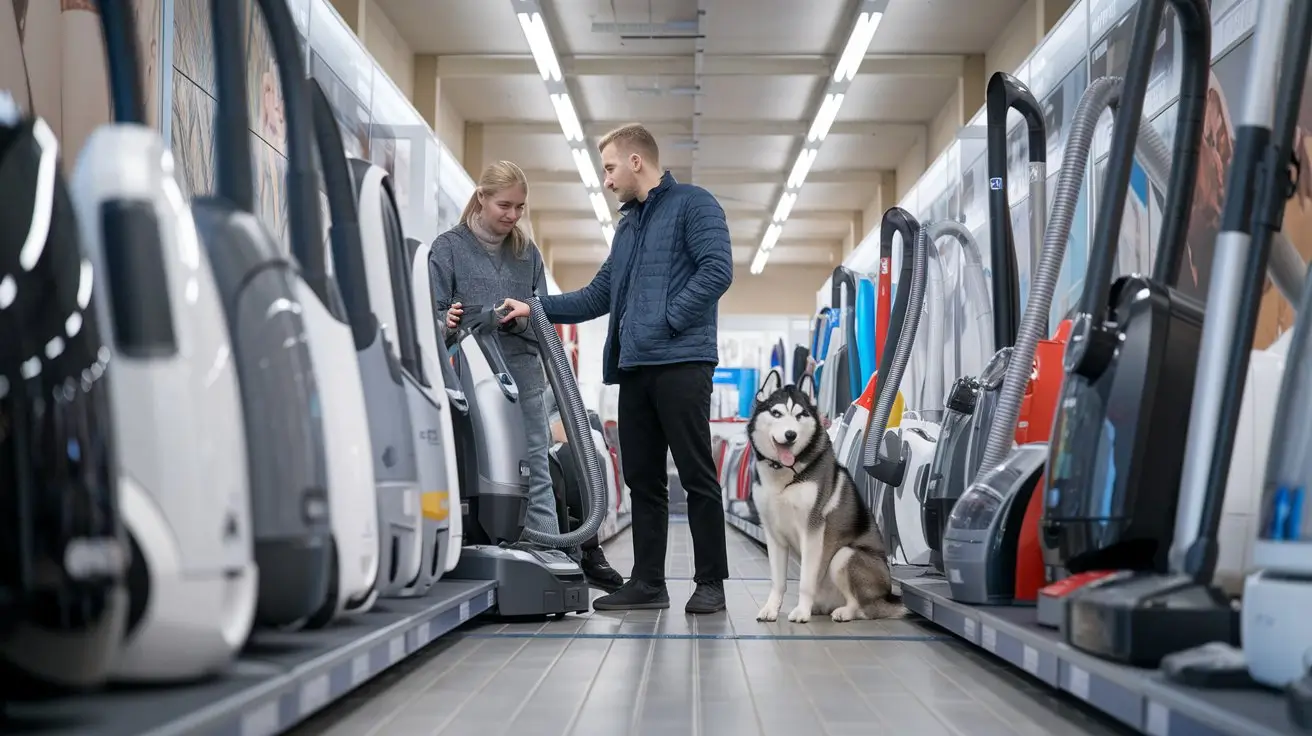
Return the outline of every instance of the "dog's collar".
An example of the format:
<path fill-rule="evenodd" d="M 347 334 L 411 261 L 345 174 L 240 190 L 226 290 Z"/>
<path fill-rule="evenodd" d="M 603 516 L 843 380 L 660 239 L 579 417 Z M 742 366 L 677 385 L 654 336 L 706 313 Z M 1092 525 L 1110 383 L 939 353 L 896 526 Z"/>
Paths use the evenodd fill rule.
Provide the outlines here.
<path fill-rule="evenodd" d="M 792 470 L 796 474 L 793 466 L 785 465 L 774 460 L 762 457 L 762 459 L 766 462 L 768 466 L 775 470 L 787 469 Z"/>

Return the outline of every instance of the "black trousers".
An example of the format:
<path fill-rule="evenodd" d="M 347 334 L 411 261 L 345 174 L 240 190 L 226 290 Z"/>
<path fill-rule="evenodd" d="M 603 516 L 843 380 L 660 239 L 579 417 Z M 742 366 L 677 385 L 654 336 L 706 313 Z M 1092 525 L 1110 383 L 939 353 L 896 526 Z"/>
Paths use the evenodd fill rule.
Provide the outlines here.
<path fill-rule="evenodd" d="M 668 537 L 669 511 L 667 449 L 672 456 L 687 494 L 689 525 L 693 540 L 695 579 L 699 582 L 717 582 L 728 578 L 728 569 L 722 496 L 711 447 L 709 417 L 714 366 L 708 363 L 682 363 L 658 366 L 644 366 L 621 374 L 618 423 L 624 476 L 631 492 L 634 565 L 631 577 L 654 583 L 664 582 Z"/>

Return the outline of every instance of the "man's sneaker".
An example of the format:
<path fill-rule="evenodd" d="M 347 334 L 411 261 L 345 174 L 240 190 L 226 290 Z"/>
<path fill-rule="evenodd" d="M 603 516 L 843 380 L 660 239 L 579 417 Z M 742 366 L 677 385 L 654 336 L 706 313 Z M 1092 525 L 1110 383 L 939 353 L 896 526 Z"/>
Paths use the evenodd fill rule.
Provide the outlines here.
<path fill-rule="evenodd" d="M 596 547 L 583 552 L 580 562 L 581 567 L 588 582 L 593 586 L 610 593 L 618 591 L 625 582 L 623 576 L 611 567 L 600 547 Z"/>
<path fill-rule="evenodd" d="M 637 579 L 630 579 L 615 592 L 597 599 L 593 603 L 594 610 L 609 611 L 666 609 L 670 606 L 668 591 L 664 585 L 656 585 Z"/>
<path fill-rule="evenodd" d="M 726 604 L 722 580 L 711 582 L 698 582 L 694 592 L 687 602 L 684 611 L 689 614 L 710 614 L 725 610 Z"/>

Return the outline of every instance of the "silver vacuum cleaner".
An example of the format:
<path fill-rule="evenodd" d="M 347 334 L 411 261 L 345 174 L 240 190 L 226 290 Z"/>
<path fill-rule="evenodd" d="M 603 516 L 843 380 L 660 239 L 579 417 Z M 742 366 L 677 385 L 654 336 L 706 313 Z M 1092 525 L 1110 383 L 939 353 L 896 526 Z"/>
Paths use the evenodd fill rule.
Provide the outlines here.
<path fill-rule="evenodd" d="M 467 404 L 467 412 L 453 417 L 460 446 L 461 496 L 469 502 L 463 528 L 470 545 L 464 548 L 451 578 L 499 581 L 495 614 L 506 617 L 557 615 L 589 611 L 589 585 L 580 566 L 561 550 L 580 544 L 596 534 L 607 511 L 605 471 L 591 434 L 587 413 L 559 335 L 533 298 L 530 319 L 539 341 L 541 359 L 560 409 L 567 442 L 582 469 L 586 492 L 586 516 L 579 528 L 564 534 L 545 534 L 524 528 L 529 486 L 526 436 L 518 389 L 504 361 L 500 345 L 501 311 L 467 305 L 458 336 L 458 376 Z"/>

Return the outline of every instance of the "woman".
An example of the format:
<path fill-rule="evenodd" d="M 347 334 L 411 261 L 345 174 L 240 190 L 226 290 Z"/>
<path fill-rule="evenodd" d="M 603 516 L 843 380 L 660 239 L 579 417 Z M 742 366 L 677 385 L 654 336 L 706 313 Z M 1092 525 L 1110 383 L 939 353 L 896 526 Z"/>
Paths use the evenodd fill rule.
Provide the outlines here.
<path fill-rule="evenodd" d="M 508 297 L 523 301 L 546 292 L 544 264 L 539 250 L 517 225 L 527 209 L 528 184 L 522 169 L 512 162 L 500 161 L 490 165 L 482 172 L 477 188 L 464 209 L 459 224 L 436 238 L 429 256 L 430 282 L 437 311 L 444 314 L 448 347 L 454 343 L 465 303 L 481 305 L 489 310 Z M 524 319 L 518 320 L 501 342 L 508 368 L 519 389 L 519 401 L 525 418 L 530 482 L 525 528 L 552 535 L 560 532 L 548 454 L 552 439 L 546 403 L 547 383 L 538 355 L 539 346 L 532 326 Z M 599 547 L 584 554 L 582 569 L 594 585 L 616 578 Z"/>

